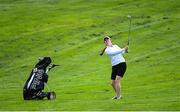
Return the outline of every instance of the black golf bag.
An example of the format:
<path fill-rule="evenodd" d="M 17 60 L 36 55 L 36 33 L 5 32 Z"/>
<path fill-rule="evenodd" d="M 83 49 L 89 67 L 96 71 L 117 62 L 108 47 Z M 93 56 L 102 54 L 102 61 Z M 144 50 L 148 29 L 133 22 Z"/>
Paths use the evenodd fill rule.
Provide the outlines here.
<path fill-rule="evenodd" d="M 56 96 L 55 92 L 43 92 L 45 84 L 46 83 L 48 82 L 48 74 L 47 74 L 50 69 L 56 66 L 57 66 L 59 65 L 51 64 L 51 58 L 49 57 L 44 57 L 41 59 L 39 59 L 39 61 L 35 66 L 31 73 L 30 74 L 30 75 L 24 86 L 23 91 L 23 96 L 24 100 L 29 100 L 38 99 L 40 100 L 46 97 L 48 98 L 46 99 L 55 99 L 56 97 Z"/>

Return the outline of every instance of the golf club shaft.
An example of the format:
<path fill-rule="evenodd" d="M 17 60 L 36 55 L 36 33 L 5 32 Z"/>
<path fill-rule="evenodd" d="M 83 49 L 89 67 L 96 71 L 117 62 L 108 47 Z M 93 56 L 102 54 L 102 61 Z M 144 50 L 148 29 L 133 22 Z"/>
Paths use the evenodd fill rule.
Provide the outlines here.
<path fill-rule="evenodd" d="M 50 89 L 48 85 L 46 84 L 48 83 L 44 83 L 48 90 L 49 92 L 50 90 Z"/>
<path fill-rule="evenodd" d="M 131 18 L 130 18 L 129 31 L 128 36 L 128 40 L 127 44 L 129 47 L 130 42 L 130 38 L 131 28 Z"/>

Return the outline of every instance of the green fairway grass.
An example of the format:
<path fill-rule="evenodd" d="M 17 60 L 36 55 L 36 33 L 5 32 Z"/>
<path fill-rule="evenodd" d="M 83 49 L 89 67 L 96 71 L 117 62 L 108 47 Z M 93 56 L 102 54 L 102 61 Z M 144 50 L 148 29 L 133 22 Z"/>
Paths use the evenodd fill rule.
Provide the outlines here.
<path fill-rule="evenodd" d="M 180 0 L 0 0 L 0 104 L 0 111 L 7 110 L 15 110 L 20 111 L 37 110 L 41 111 L 48 110 L 60 110 L 69 111 L 73 110 L 80 111 L 116 111 L 125 110 L 129 111 L 134 110 L 138 111 L 143 110 L 147 111 L 151 110 L 155 111 L 168 110 L 180 110 L 180 31 Z M 24 101 L 22 95 L 23 86 L 29 75 L 32 69 L 37 62 L 38 58 L 44 56 L 50 56 L 54 63 L 62 65 L 49 72 L 49 78 L 48 85 L 51 90 L 55 91 L 57 95 L 57 99 L 51 101 L 47 100 L 39 101 Z M 104 48 L 103 41 L 103 37 L 107 35 L 111 36 L 114 44 L 124 47 L 127 41 L 128 36 L 129 20 L 126 15 L 132 15 L 132 23 L 130 40 L 129 53 L 124 55 L 126 59 L 128 68 L 122 82 L 122 91 L 123 99 L 119 100 L 112 100 L 114 93 L 110 84 L 111 65 L 108 56 L 99 56 L 100 51 Z"/>

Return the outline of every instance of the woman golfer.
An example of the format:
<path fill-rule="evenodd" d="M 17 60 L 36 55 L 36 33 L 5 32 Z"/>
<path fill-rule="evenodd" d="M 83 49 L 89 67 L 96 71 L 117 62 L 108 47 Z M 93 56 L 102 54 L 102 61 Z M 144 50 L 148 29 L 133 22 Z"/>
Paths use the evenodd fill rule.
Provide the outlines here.
<path fill-rule="evenodd" d="M 110 57 L 112 66 L 111 81 L 112 79 L 112 86 L 115 91 L 116 95 L 111 99 L 120 99 L 122 98 L 121 91 L 121 79 L 122 79 L 124 74 L 126 70 L 126 64 L 125 60 L 123 56 L 123 54 L 128 52 L 128 47 L 125 47 L 121 49 L 118 45 L 113 45 L 111 41 L 111 38 L 107 36 L 104 39 L 104 43 L 106 46 L 106 48 L 104 50 L 105 53 Z"/>

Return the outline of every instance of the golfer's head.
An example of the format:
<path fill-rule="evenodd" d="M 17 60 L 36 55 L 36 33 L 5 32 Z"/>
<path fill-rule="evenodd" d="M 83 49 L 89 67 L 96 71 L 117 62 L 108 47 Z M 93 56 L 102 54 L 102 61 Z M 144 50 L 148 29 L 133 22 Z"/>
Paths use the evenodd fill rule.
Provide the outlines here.
<path fill-rule="evenodd" d="M 111 38 L 109 36 L 105 36 L 104 39 L 104 44 L 108 46 L 110 43 L 111 45 Z"/>

